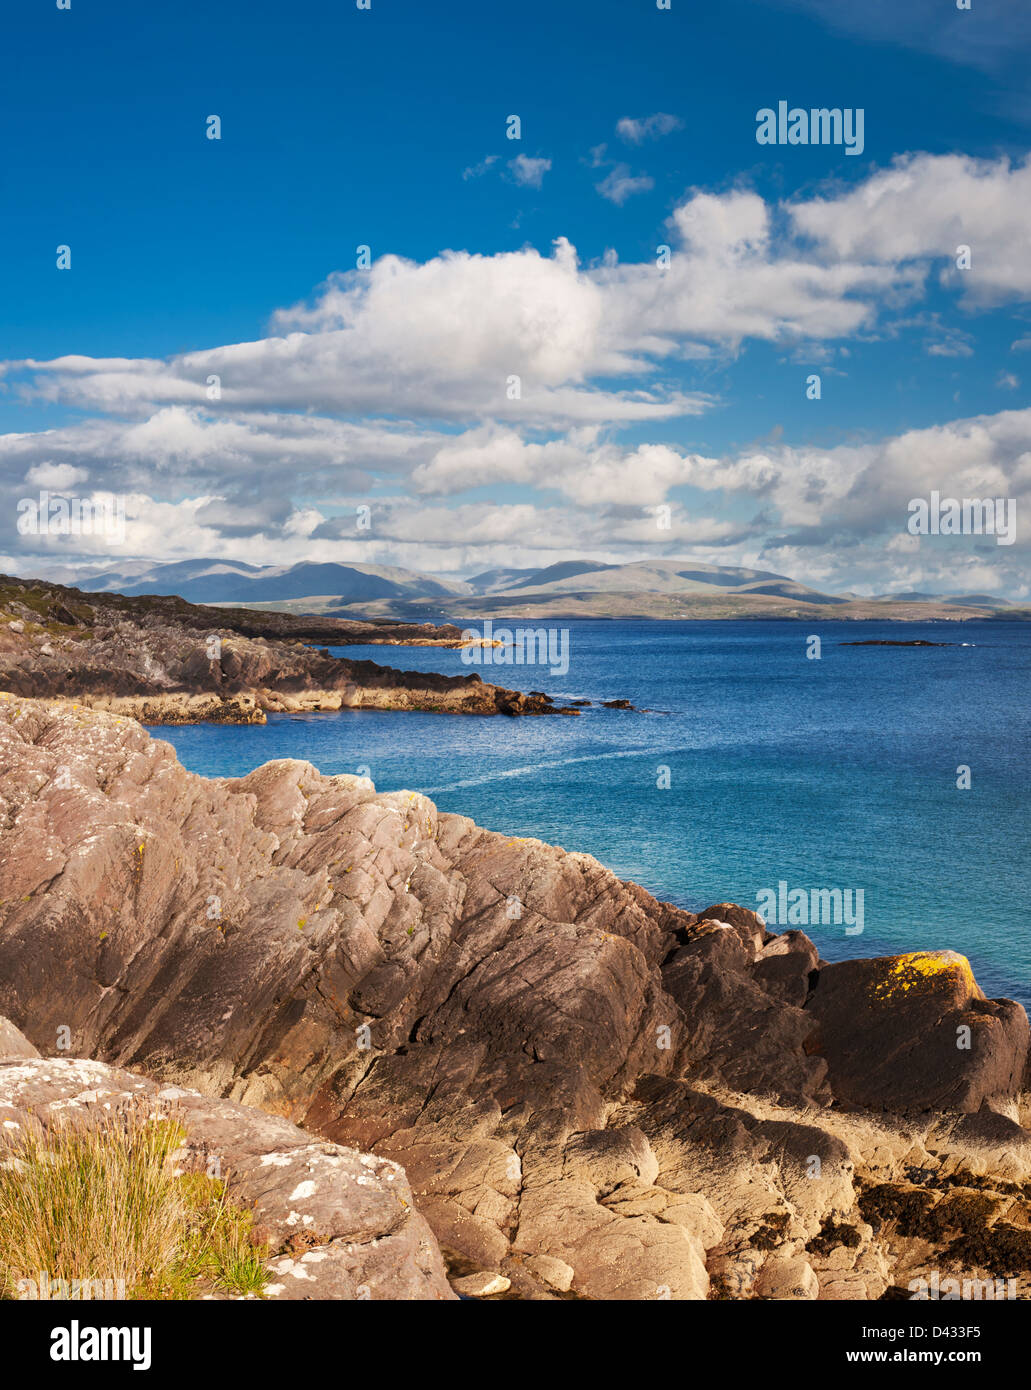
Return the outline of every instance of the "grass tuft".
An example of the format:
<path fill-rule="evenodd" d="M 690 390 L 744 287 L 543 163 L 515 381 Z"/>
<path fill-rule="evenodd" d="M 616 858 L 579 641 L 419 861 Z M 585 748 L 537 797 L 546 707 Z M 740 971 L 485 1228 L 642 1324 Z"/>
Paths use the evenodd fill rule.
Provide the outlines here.
<path fill-rule="evenodd" d="M 36 1122 L 26 1126 L 0 1149 L 0 1299 L 18 1298 L 20 1280 L 75 1281 L 111 1281 L 131 1299 L 188 1300 L 211 1288 L 260 1296 L 269 1278 L 265 1265 L 269 1250 L 254 1238 L 251 1213 L 232 1204 L 225 1181 L 198 1174 L 177 1174 L 175 1161 L 186 1137 L 182 1124 L 174 1118 L 152 1118 L 148 1108 L 136 1107 L 101 1117 L 87 1128 L 66 1123 L 48 1130 Z"/>

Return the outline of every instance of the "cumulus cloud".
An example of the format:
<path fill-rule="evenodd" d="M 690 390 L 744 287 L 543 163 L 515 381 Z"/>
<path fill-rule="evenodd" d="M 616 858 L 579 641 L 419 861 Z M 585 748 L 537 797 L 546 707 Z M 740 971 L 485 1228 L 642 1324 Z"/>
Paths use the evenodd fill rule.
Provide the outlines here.
<path fill-rule="evenodd" d="M 840 260 L 855 259 L 896 266 L 915 261 L 938 261 L 941 282 L 957 290 L 971 304 L 992 304 L 1031 297 L 1031 258 L 1027 253 L 1028 226 L 1031 221 L 1031 156 L 1013 164 L 1009 159 L 981 160 L 962 155 L 915 154 L 898 157 L 889 169 L 878 171 L 862 183 L 841 192 L 792 204 L 789 210 L 797 233 L 813 239 L 822 254 Z M 970 248 L 970 269 L 957 268 L 962 246 Z"/>
<path fill-rule="evenodd" d="M 890 538 L 906 531 L 909 500 L 936 490 L 944 496 L 1014 498 L 1022 509 L 1031 504 L 1031 409 L 975 417 L 904 433 L 879 442 L 822 449 L 782 444 L 710 457 L 661 444 L 642 444 L 631 449 L 599 438 L 595 430 L 574 431 L 558 441 L 530 442 L 508 429 L 478 430 L 440 445 L 428 461 L 415 466 L 412 488 L 421 495 L 457 495 L 493 482 L 558 492 L 582 509 L 628 502 L 639 508 L 663 503 L 683 488 L 753 501 L 760 509 L 748 533 L 779 549 L 787 547 L 797 554 L 835 550 L 878 535 Z M 1023 543 L 1031 550 L 1031 535 Z"/>
<path fill-rule="evenodd" d="M 1031 164 L 922 155 L 906 157 L 855 186 L 781 207 L 746 189 L 692 193 L 677 206 L 666 229 L 671 261 L 582 266 L 572 245 L 560 236 L 547 257 L 531 248 L 485 256 L 450 250 L 421 263 L 386 254 L 366 269 L 332 274 L 309 301 L 274 313 L 270 337 L 153 360 L 73 356 L 3 365 L 14 386 L 44 400 L 125 415 L 176 405 L 219 411 L 302 410 L 460 421 L 503 419 L 528 425 L 656 420 L 699 409 L 699 399 L 652 386 L 643 394 L 597 385 L 600 379 L 647 377 L 662 361 L 696 354 L 711 345 L 734 350 L 745 339 L 814 344 L 870 332 L 882 317 L 921 297 L 934 268 L 970 308 L 1031 295 L 1031 260 L 1025 255 L 1026 227 L 1031 219 Z M 601 186 L 618 203 L 639 186 L 626 167 L 618 164 Z M 949 354 L 965 351 L 961 332 L 936 337 L 928 350 Z M 971 270 L 953 268 L 958 245 L 972 247 Z"/>
<path fill-rule="evenodd" d="M 573 553 L 612 563 L 689 552 L 696 558 L 781 572 L 817 587 L 878 592 L 893 587 L 997 592 L 1018 596 L 1027 589 L 1026 562 L 1031 543 L 1020 522 L 1031 505 L 1031 408 L 963 419 L 874 441 L 824 449 L 781 442 L 709 456 L 663 444 L 620 445 L 594 426 L 577 427 L 558 439 L 534 441 L 503 425 L 482 426 L 458 436 L 430 435 L 409 452 L 410 477 L 394 473 L 395 490 L 387 491 L 383 474 L 356 488 L 344 474 L 316 506 L 290 501 L 280 473 L 241 457 L 237 472 L 216 489 L 194 490 L 174 501 L 145 488 L 120 489 L 126 508 L 126 543 L 116 547 L 102 537 L 75 539 L 76 554 L 176 559 L 205 554 L 279 564 L 306 558 L 392 564 L 441 573 L 489 567 L 502 552 L 508 564 L 544 564 Z M 999 548 L 992 537 L 912 537 L 908 533 L 909 502 L 934 490 L 945 496 L 1010 498 L 1017 502 L 1017 544 Z M 71 559 L 68 538 L 17 538 L 11 492 L 0 488 L 0 548 L 46 556 L 52 563 Z M 370 531 L 357 531 L 357 506 L 371 505 Z M 658 531 L 655 507 L 670 506 L 670 528 Z M 517 502 L 490 493 L 513 485 L 524 489 Z M 97 438 L 97 471 L 106 467 Z"/>
<path fill-rule="evenodd" d="M 31 375 L 33 392 L 44 399 L 126 413 L 171 400 L 212 409 L 310 409 L 368 415 L 406 413 L 431 420 L 499 416 L 523 421 L 632 420 L 658 419 L 698 410 L 700 398 L 657 391 L 602 390 L 587 384 L 589 377 L 641 374 L 648 364 L 626 352 L 607 326 L 603 287 L 579 266 L 575 250 L 561 238 L 549 258 L 531 250 L 487 256 L 452 251 L 421 264 L 386 255 L 368 269 L 332 275 L 311 303 L 278 312 L 272 322 L 282 335 L 183 355 L 163 363 L 142 363 L 130 371 L 121 363 L 67 358 L 8 366 Z M 208 402 L 210 377 L 219 380 L 219 402 Z"/>
<path fill-rule="evenodd" d="M 758 194 L 741 190 L 722 195 L 698 193 L 676 209 L 670 221 L 672 254 L 669 265 L 656 276 L 654 267 L 637 264 L 601 268 L 595 275 L 606 286 L 610 331 L 639 350 L 665 355 L 681 349 L 685 342 L 706 342 L 734 346 L 748 338 L 779 342 L 847 337 L 874 325 L 879 299 L 890 294 L 899 302 L 919 291 L 919 274 L 849 259 L 823 264 L 776 236 L 773 212 Z"/>
<path fill-rule="evenodd" d="M 210 416 L 196 408 L 164 407 L 144 418 L 128 420 L 92 419 L 41 432 L 0 435 L 0 480 L 24 477 L 27 483 L 61 493 L 91 477 L 120 493 L 151 488 L 218 490 L 219 486 L 282 493 L 285 470 L 293 487 L 332 493 L 334 489 L 367 485 L 373 474 L 405 474 L 416 462 L 430 457 L 441 436 L 393 421 L 359 424 L 312 416 L 253 414 L 243 419 Z"/>
<path fill-rule="evenodd" d="M 31 466 L 25 475 L 25 480 L 28 484 L 60 492 L 66 492 L 71 488 L 86 481 L 89 476 L 89 470 L 66 463 L 55 463 L 47 460 Z"/>
<path fill-rule="evenodd" d="M 596 442 L 596 431 L 585 430 L 545 442 L 526 441 L 512 429 L 489 428 L 470 432 L 438 448 L 430 461 L 416 466 L 411 481 L 416 493 L 444 495 L 459 493 L 493 483 L 520 484 L 538 489 L 556 490 L 580 507 L 622 503 L 631 497 L 641 506 L 664 502 L 671 488 L 694 481 L 698 470 L 710 463 L 696 455 L 684 454 L 666 445 L 645 444 L 629 450 L 614 443 Z"/>

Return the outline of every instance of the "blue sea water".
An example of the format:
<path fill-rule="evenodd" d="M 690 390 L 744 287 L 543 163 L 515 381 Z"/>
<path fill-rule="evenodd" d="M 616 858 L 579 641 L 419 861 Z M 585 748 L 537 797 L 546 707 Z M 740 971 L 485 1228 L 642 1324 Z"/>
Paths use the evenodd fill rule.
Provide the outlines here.
<path fill-rule="evenodd" d="M 621 876 L 641 883 L 658 897 L 694 910 L 726 899 L 757 909 L 761 891 L 779 887 L 863 890 L 863 932 L 847 935 L 844 924 L 802 925 L 827 960 L 949 947 L 968 956 L 987 995 L 1008 995 L 1031 1007 L 1031 930 L 1028 913 L 1031 624 L 997 621 L 943 623 L 571 621 L 569 672 L 555 677 L 540 666 L 479 667 L 482 677 L 510 687 L 596 701 L 626 697 L 648 713 L 588 708 L 579 717 L 509 718 L 367 711 L 271 716 L 266 726 L 183 726 L 152 730 L 174 745 L 184 766 L 208 776 L 239 776 L 271 758 L 306 758 L 325 773 L 362 772 L 381 790 L 414 789 L 488 827 L 590 852 Z M 332 649 L 335 654 L 420 670 L 468 673 L 457 650 L 381 647 Z M 840 645 L 855 640 L 916 638 L 957 645 L 914 648 Z M 805 656 L 811 633 L 821 636 L 820 659 Z M 970 767 L 970 789 L 957 788 L 958 768 Z"/>

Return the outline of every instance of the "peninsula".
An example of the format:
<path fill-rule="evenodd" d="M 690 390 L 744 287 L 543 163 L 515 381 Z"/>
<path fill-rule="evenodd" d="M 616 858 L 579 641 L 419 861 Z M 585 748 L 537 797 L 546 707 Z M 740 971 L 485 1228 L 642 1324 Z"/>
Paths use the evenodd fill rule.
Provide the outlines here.
<path fill-rule="evenodd" d="M 462 647 L 462 633 L 454 626 L 375 623 L 199 606 L 174 597 L 87 594 L 65 586 L 0 576 L 0 689 L 21 696 L 66 696 L 85 706 L 104 709 L 151 724 L 194 723 L 264 723 L 269 712 L 375 709 L 489 715 L 579 715 L 578 708 L 557 706 L 545 692 L 521 692 L 485 682 L 475 673 L 459 676 L 414 672 L 333 656 L 310 645 L 313 640 L 343 645 L 372 642 Z"/>

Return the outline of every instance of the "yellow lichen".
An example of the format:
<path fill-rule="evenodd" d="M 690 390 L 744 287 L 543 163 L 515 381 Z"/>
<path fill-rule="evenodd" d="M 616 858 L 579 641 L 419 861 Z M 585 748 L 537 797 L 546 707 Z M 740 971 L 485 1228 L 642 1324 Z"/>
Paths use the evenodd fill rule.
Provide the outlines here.
<path fill-rule="evenodd" d="M 949 974 L 958 974 L 971 988 L 976 988 L 972 969 L 966 957 L 950 952 L 913 952 L 894 958 L 886 976 L 876 982 L 872 991 L 875 998 L 884 999 L 917 990 Z"/>

